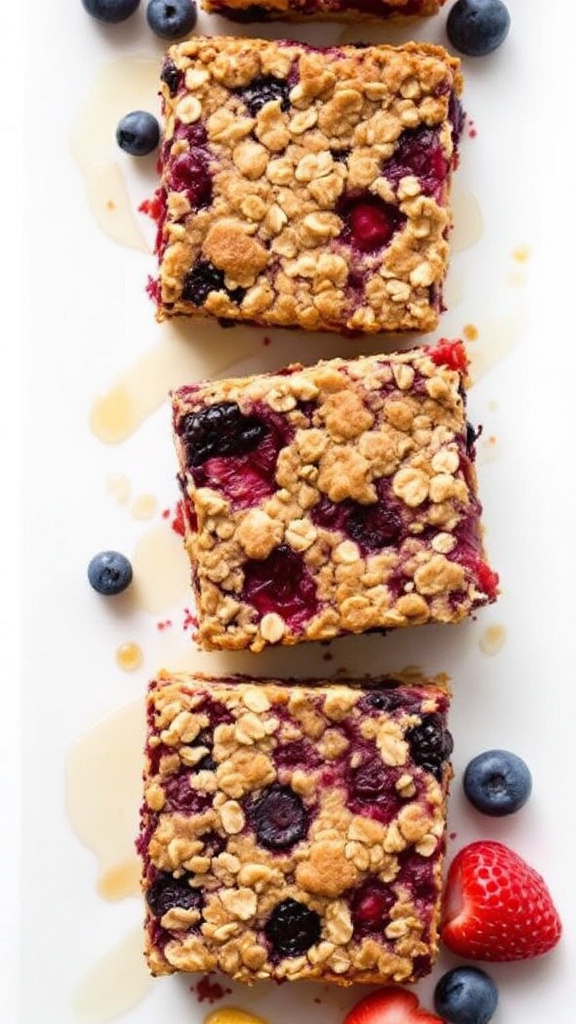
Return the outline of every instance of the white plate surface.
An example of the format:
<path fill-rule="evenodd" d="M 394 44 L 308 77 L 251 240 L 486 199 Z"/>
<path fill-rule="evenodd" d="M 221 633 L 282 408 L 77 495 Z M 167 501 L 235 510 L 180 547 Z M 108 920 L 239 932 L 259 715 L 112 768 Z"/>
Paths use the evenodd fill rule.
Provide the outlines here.
<path fill-rule="evenodd" d="M 166 395 L 170 386 L 201 376 L 281 366 L 288 361 L 377 349 L 382 343 L 275 332 L 253 330 L 156 323 L 143 286 L 153 270 L 152 225 L 136 208 L 154 190 L 154 160 L 132 161 L 114 146 L 116 120 L 129 109 L 156 106 L 156 72 L 163 46 L 146 27 L 143 8 L 125 25 L 103 28 L 85 14 L 79 0 L 31 5 L 13 73 L 9 106 L 12 118 L 26 93 L 23 126 L 23 217 L 25 240 L 20 282 L 24 315 L 22 393 L 23 446 L 21 671 L 22 771 L 13 769 L 11 791 L 22 781 L 23 841 L 14 865 L 20 869 L 19 1007 L 13 1011 L 18 1024 L 157 1024 L 200 1024 L 212 1008 L 233 1003 L 280 1024 L 299 1018 L 337 1024 L 363 990 L 329 991 L 319 985 L 236 987 L 216 1004 L 200 999 L 192 978 L 147 979 L 140 957 L 142 905 L 136 891 L 132 839 L 138 819 L 142 699 L 148 679 L 161 665 L 222 671 L 352 673 L 420 665 L 426 672 L 447 671 L 453 680 L 454 777 L 448 857 L 471 839 L 494 837 L 514 847 L 545 876 L 563 917 L 566 934 L 556 952 L 535 962 L 490 967 L 501 993 L 494 1024 L 573 1024 L 576 911 L 574 817 L 576 670 L 573 615 L 576 566 L 574 475 L 574 204 L 572 3 L 564 0 L 548 5 L 511 0 L 512 30 L 501 50 L 486 59 L 463 59 L 469 120 L 455 190 L 456 224 L 445 314 L 438 334 L 477 336 L 469 343 L 474 379 L 469 401 L 470 418 L 484 427 L 477 459 L 489 551 L 504 588 L 499 602 L 459 628 L 424 627 L 381 638 L 361 638 L 259 655 L 199 655 L 185 630 L 187 564 L 164 511 L 174 509 L 177 498 Z M 472 755 L 497 745 L 523 755 L 534 775 L 531 803 L 511 819 L 495 820 L 473 813 L 461 793 L 462 770 Z M 103 601 L 87 586 L 86 566 L 93 553 L 111 546 L 134 559 L 136 586 L 118 602 Z M 287 35 L 311 41 L 408 39 L 409 32 L 329 26 L 291 28 Z M 445 14 L 411 31 L 416 37 L 445 42 Z M 417 988 L 426 1007 L 438 976 L 456 961 L 443 951 L 433 976 Z M 118 662 L 118 649 L 127 644 L 139 645 L 142 664 L 129 673 Z M 234 26 L 201 15 L 198 31 L 234 34 Z M 16 832 L 4 818 L 2 843 L 18 847 Z M 263 29 L 266 36 L 281 37 L 283 25 Z"/>

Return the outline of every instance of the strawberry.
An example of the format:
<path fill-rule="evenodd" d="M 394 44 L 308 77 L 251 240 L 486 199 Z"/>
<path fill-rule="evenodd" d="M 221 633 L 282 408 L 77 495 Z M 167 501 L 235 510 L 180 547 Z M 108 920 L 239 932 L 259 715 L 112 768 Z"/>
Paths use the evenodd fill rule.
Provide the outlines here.
<path fill-rule="evenodd" d="M 561 922 L 544 879 L 512 849 L 497 841 L 478 841 L 465 846 L 453 859 L 447 875 L 441 937 L 445 945 L 453 952 L 461 956 L 478 960 L 500 962 L 533 958 L 549 951 L 558 943 L 562 930 Z"/>
<path fill-rule="evenodd" d="M 441 1018 L 421 1008 L 417 996 L 412 992 L 392 986 L 388 986 L 377 990 L 366 996 L 353 1006 L 345 1018 L 344 1024 L 443 1024 Z"/>

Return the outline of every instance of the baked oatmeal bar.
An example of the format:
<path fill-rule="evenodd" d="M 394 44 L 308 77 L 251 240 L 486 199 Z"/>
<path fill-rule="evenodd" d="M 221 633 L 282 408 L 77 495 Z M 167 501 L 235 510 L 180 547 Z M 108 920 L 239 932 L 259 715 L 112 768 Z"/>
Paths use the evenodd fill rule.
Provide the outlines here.
<path fill-rule="evenodd" d="M 450 188 L 462 115 L 458 98 L 462 85 L 459 61 L 439 46 L 413 42 L 400 47 L 350 45 L 321 49 L 295 42 L 196 37 L 170 48 L 162 69 L 164 131 L 160 154 L 161 185 L 150 208 L 158 222 L 159 278 L 148 285 L 160 319 L 177 315 L 212 317 L 225 321 L 342 332 L 429 331 L 437 325 L 449 255 Z"/>
<path fill-rule="evenodd" d="M 279 19 L 290 21 L 334 20 L 343 21 L 381 21 L 388 18 L 397 21 L 433 16 L 438 13 L 446 0 L 265 0 L 255 3 L 250 0 L 202 0 L 201 6 L 208 12 L 220 15 L 237 22 L 260 22 Z"/>
<path fill-rule="evenodd" d="M 376 684 L 210 678 L 162 673 L 150 686 L 141 829 L 137 845 L 143 860 L 143 888 L 146 906 L 145 951 L 152 974 L 220 971 L 238 981 L 315 979 L 347 985 L 357 982 L 411 982 L 429 973 L 437 951 L 442 869 L 452 741 L 446 726 L 449 697 L 445 679 L 385 677 Z"/>
<path fill-rule="evenodd" d="M 199 624 L 196 639 L 204 649 L 261 649 L 269 644 L 287 644 L 425 623 L 455 623 L 496 597 L 498 578 L 485 563 L 474 457 L 475 432 L 466 421 L 467 356 L 462 342 L 442 342 L 401 353 L 324 361 L 307 368 L 297 363 L 277 373 L 195 383 L 173 393 L 173 426 L 179 464 L 186 549 L 190 557 Z"/>

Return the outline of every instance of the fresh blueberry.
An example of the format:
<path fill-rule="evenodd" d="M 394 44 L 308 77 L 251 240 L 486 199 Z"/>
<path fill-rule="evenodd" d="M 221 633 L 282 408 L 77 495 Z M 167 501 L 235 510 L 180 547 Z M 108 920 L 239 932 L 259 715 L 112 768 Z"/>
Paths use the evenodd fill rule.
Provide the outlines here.
<path fill-rule="evenodd" d="M 158 121 L 154 115 L 146 111 L 136 110 L 125 115 L 118 124 L 116 130 L 116 140 L 119 147 L 128 154 L 138 157 L 144 156 L 152 152 L 158 146 L 160 135 L 160 130 Z"/>
<path fill-rule="evenodd" d="M 256 117 L 262 107 L 269 102 L 279 100 L 282 110 L 287 110 L 290 104 L 289 97 L 290 86 L 286 80 L 270 75 L 255 79 L 237 91 L 242 98 L 252 116 Z"/>
<path fill-rule="evenodd" d="M 82 4 L 84 8 L 90 16 L 97 20 L 108 23 L 118 23 L 124 21 L 134 13 L 139 6 L 140 0 L 82 0 Z"/>
<path fill-rule="evenodd" d="M 446 24 L 446 29 L 449 40 L 458 51 L 469 56 L 484 56 L 494 51 L 502 44 L 508 33 L 510 26 L 510 14 L 502 0 L 457 0 L 449 12 Z"/>
<path fill-rule="evenodd" d="M 117 595 L 126 589 L 132 581 L 133 572 L 132 567 L 127 557 L 116 551 L 102 551 L 94 556 L 88 564 L 88 579 L 90 584 L 98 593 L 108 596 Z"/>
<path fill-rule="evenodd" d="M 146 10 L 146 19 L 151 30 L 160 38 L 170 40 L 178 39 L 188 34 L 196 24 L 197 18 L 197 8 L 195 0 L 149 0 Z"/>
<path fill-rule="evenodd" d="M 268 849 L 281 850 L 289 848 L 305 836 L 308 825 L 307 814 L 300 796 L 287 786 L 275 785 L 267 788 L 248 808 L 248 819 L 256 834 L 258 842 Z"/>
<path fill-rule="evenodd" d="M 315 944 L 319 941 L 321 933 L 321 924 L 318 914 L 301 903 L 291 898 L 287 898 L 275 906 L 264 927 L 266 937 L 270 943 L 274 954 L 283 957 L 298 956 L 302 955 Z"/>
<path fill-rule="evenodd" d="M 516 812 L 527 802 L 532 790 L 532 778 L 529 768 L 520 757 L 506 750 L 494 749 L 482 753 L 473 758 L 466 767 L 463 780 L 465 794 L 476 809 L 487 815 L 499 817 Z"/>
<path fill-rule="evenodd" d="M 463 966 L 452 969 L 440 978 L 434 991 L 434 1003 L 436 1011 L 448 1024 L 487 1024 L 492 1018 L 498 1004 L 498 991 L 492 979 L 480 968 Z"/>

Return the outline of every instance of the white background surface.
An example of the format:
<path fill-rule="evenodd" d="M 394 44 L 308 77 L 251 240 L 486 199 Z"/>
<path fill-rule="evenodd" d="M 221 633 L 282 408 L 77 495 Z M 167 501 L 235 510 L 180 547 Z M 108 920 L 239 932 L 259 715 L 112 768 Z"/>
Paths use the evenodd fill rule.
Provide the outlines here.
<path fill-rule="evenodd" d="M 94 860 L 71 830 L 64 802 L 64 766 L 72 745 L 97 722 L 143 694 L 147 678 L 163 663 L 195 660 L 182 636 L 159 635 L 155 617 L 128 608 L 118 617 L 88 589 L 85 577 L 87 559 L 101 547 L 120 546 L 130 555 L 145 528 L 112 502 L 104 484 L 110 472 L 126 472 L 138 489 L 155 494 L 162 509 L 177 501 L 166 408 L 159 409 L 124 445 L 103 446 L 88 429 L 92 402 L 162 336 L 142 288 L 154 265 L 147 254 L 123 248 L 101 233 L 89 209 L 81 175 L 70 153 L 70 136 L 77 112 L 101 68 L 111 60 L 161 53 L 139 14 L 119 29 L 100 30 L 74 0 L 56 4 L 36 4 L 26 17 L 23 45 L 12 47 L 16 25 L 2 31 L 3 89 L 2 165 L 4 240 L 3 429 L 5 545 L 2 613 L 11 615 L 0 727 L 8 785 L 3 787 L 1 952 L 8 994 L 0 1013 L 11 1024 L 78 1024 L 72 998 L 85 973 L 142 918 L 138 900 L 109 904 L 96 895 Z M 491 450 L 480 444 L 479 469 L 489 552 L 504 584 L 501 601 L 471 622 L 452 629 L 424 628 L 384 638 L 356 638 L 332 645 L 331 671 L 344 667 L 353 674 L 417 664 L 430 672 L 448 670 L 454 689 L 452 724 L 456 744 L 449 855 L 473 838 L 495 837 L 513 846 L 545 875 L 564 919 L 565 937 L 555 953 L 536 962 L 490 967 L 501 991 L 494 1024 L 574 1024 L 576 907 L 574 818 L 576 659 L 573 637 L 576 503 L 574 496 L 574 239 L 576 235 L 572 155 L 574 67 L 571 1 L 509 0 L 514 25 L 504 46 L 491 58 L 463 61 L 468 83 L 465 104 L 479 134 L 464 144 L 457 186 L 477 199 L 484 225 L 475 244 L 454 255 L 450 276 L 451 305 L 440 332 L 455 337 L 468 322 L 480 330 L 470 352 L 490 365 L 471 389 L 470 416 L 495 440 Z M 467 808 L 460 789 L 462 769 L 472 755 L 491 746 L 505 746 L 525 756 L 535 777 L 532 801 L 520 814 L 503 822 L 483 818 Z M 234 1002 L 263 1014 L 273 1024 L 286 1024 L 298 1015 L 337 1024 L 361 990 L 327 996 L 306 985 L 234 992 Z M 200 1022 L 210 1006 L 198 1006 L 182 979 L 165 979 L 120 1019 L 128 1024 Z M 361 350 L 362 343 L 272 332 L 268 349 L 256 330 L 250 368 Z M 327 671 L 320 651 L 311 649 L 196 660 L 203 666 L 259 672 Z M 207 366 L 231 333 L 205 327 L 187 329 L 193 370 L 202 347 Z M 114 650 L 125 639 L 138 639 L 146 655 L 142 671 L 127 677 L 114 664 Z M 17 663 L 10 656 L 18 574 L 22 590 L 22 650 Z M 20 334 L 23 356 L 22 404 L 23 440 L 8 397 L 17 378 Z M 503 627 L 507 641 L 493 657 L 483 653 L 479 644 L 489 626 Z M 144 195 L 153 181 L 117 155 L 131 189 Z M 292 37 L 337 40 L 340 27 L 289 30 Z M 434 980 L 455 961 L 443 954 L 434 976 L 418 990 L 428 1008 Z M 23 199 L 17 203 L 21 173 L 13 168 L 20 129 L 23 135 Z M 443 39 L 443 16 L 417 31 L 422 38 Z M 12 261 L 11 245 L 24 219 L 25 253 Z M 17 794 L 23 776 L 23 843 L 18 841 Z M 23 480 L 23 511 L 16 515 L 15 485 L 19 465 Z M 528 246 L 530 257 L 521 267 L 512 257 L 516 247 Z M 19 897 L 13 878 L 19 868 L 23 882 Z M 251 335 L 239 328 L 239 350 Z M 235 32 L 222 21 L 209 30 Z M 16 540 L 23 539 L 18 573 Z M 23 729 L 16 723 L 20 695 Z M 17 933 L 21 964 L 14 959 Z M 265 34 L 281 36 L 281 25 Z"/>

